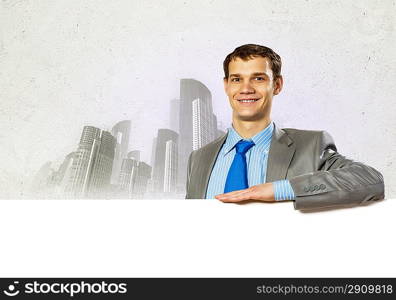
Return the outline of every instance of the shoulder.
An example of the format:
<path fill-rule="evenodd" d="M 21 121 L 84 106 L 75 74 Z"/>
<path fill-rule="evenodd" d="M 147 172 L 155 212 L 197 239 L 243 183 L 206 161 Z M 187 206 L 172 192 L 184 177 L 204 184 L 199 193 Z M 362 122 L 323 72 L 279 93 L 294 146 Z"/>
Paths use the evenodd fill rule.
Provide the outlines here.
<path fill-rule="evenodd" d="M 327 131 L 321 130 L 307 130 L 291 128 L 282 128 L 281 130 L 294 142 L 298 145 L 306 145 L 308 144 L 317 145 L 321 148 L 326 148 L 331 145 L 335 147 L 334 145 L 334 141 L 331 135 Z"/>
<path fill-rule="evenodd" d="M 289 137 L 296 141 L 298 140 L 315 139 L 319 138 L 320 137 L 324 134 L 325 131 L 319 130 L 307 130 L 292 128 L 282 128 L 281 130 L 285 132 Z"/>

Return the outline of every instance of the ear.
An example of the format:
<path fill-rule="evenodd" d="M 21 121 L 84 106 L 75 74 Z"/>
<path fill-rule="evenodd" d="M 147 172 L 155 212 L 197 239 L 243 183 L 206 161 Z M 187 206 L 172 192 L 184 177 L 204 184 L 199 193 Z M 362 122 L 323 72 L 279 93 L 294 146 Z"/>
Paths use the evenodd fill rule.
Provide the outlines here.
<path fill-rule="evenodd" d="M 224 89 L 226 94 L 227 94 L 228 80 L 228 78 L 223 78 Z"/>
<path fill-rule="evenodd" d="M 273 94 L 276 95 L 278 95 L 281 91 L 283 87 L 283 78 L 282 76 L 278 76 L 274 82 L 274 90 Z"/>

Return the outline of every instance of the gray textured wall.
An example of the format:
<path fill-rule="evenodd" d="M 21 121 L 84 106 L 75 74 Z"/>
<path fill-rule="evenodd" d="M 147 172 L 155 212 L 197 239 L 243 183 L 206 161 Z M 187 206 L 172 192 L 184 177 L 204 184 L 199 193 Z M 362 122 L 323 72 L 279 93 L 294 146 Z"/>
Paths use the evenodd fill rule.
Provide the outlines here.
<path fill-rule="evenodd" d="M 75 150 L 83 125 L 94 125 L 108 130 L 119 120 L 132 119 L 132 144 L 134 149 L 142 150 L 142 160 L 149 161 L 152 140 L 158 128 L 169 127 L 168 113 L 171 99 L 178 97 L 179 78 L 195 78 L 207 85 L 212 92 L 215 112 L 222 123 L 229 126 L 230 112 L 222 87 L 222 61 L 235 47 L 245 43 L 257 43 L 269 46 L 282 56 L 284 64 L 285 89 L 275 100 L 273 119 L 283 126 L 311 129 L 325 129 L 333 135 L 341 153 L 374 166 L 385 175 L 387 198 L 396 197 L 396 165 L 396 107 L 394 97 L 396 93 L 395 34 L 395 1 L 150 1 L 12 1 L 2 0 L 0 7 L 0 198 L 19 198 L 34 174 L 44 162 L 60 160 L 69 152 Z"/>

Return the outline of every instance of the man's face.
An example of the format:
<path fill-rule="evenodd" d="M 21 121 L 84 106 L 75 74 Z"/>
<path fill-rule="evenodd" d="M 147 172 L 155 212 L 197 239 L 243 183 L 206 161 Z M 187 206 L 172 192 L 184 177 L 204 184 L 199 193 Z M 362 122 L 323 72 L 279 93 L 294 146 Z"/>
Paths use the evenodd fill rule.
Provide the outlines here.
<path fill-rule="evenodd" d="M 283 81 L 281 77 L 274 82 L 273 77 L 273 73 L 268 59 L 261 57 L 255 57 L 247 61 L 237 58 L 229 63 L 229 75 L 228 79 L 224 79 L 224 85 L 225 91 L 228 96 L 230 104 L 233 110 L 233 119 L 245 121 L 253 121 L 262 120 L 270 116 L 271 107 L 273 95 L 277 95 L 281 90 Z"/>

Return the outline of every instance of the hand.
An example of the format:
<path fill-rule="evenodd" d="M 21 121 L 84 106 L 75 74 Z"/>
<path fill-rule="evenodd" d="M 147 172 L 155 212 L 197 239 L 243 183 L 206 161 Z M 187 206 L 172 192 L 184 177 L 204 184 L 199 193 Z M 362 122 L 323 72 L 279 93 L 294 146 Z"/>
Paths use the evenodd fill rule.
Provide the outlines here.
<path fill-rule="evenodd" d="M 215 196 L 215 198 L 223 202 L 239 202 L 251 200 L 256 200 L 266 202 L 275 202 L 273 186 L 272 183 L 266 183 L 264 184 L 256 185 L 249 188 L 243 190 L 235 191 Z"/>

